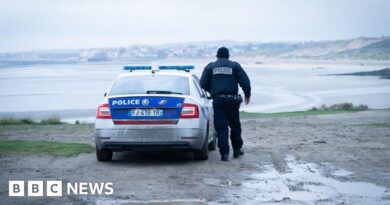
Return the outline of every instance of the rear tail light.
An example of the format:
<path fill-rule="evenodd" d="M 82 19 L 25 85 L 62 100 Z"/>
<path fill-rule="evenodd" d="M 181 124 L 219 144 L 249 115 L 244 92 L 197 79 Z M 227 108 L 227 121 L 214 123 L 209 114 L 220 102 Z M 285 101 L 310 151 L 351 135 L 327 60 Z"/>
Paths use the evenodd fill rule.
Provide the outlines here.
<path fill-rule="evenodd" d="M 198 106 L 194 104 L 184 103 L 184 106 L 182 110 L 180 118 L 187 118 L 185 119 L 194 118 L 199 118 L 199 110 Z"/>
<path fill-rule="evenodd" d="M 110 112 L 109 105 L 107 104 L 103 104 L 99 106 L 97 112 L 96 118 L 101 119 L 111 119 L 112 117 Z"/>

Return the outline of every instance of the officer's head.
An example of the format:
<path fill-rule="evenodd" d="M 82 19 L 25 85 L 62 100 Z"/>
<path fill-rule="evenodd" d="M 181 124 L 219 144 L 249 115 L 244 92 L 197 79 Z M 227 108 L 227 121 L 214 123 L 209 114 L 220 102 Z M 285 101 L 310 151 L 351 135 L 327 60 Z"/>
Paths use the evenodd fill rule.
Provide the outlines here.
<path fill-rule="evenodd" d="M 217 52 L 217 53 L 216 57 L 219 58 L 223 58 L 228 59 L 229 57 L 229 50 L 225 47 L 220 47 Z"/>

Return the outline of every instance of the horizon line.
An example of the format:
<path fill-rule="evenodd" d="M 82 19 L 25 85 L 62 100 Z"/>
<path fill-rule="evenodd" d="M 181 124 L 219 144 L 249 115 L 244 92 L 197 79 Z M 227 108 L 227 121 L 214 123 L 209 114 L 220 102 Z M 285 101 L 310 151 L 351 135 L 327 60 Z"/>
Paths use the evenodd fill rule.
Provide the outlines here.
<path fill-rule="evenodd" d="M 290 43 L 292 44 L 297 43 L 324 42 L 341 41 L 345 41 L 364 38 L 373 39 L 390 38 L 390 35 L 382 35 L 380 36 L 360 36 L 348 38 L 329 40 L 289 40 L 267 41 L 243 41 L 231 39 L 213 40 L 195 41 L 179 42 L 175 42 L 156 44 L 131 44 L 124 46 L 102 46 L 94 47 L 72 48 L 58 48 L 38 49 L 24 50 L 5 52 L 0 51 L 0 54 L 5 54 L 26 53 L 31 52 L 60 51 L 84 50 L 92 49 L 116 48 L 124 47 L 125 48 L 139 46 L 154 47 L 173 46 L 171 45 L 202 44 L 211 43 L 224 42 L 228 42 L 232 44 L 231 46 L 238 44 L 245 44 L 256 43 L 260 44 L 277 43 Z M 225 44 L 220 46 L 226 46 Z"/>

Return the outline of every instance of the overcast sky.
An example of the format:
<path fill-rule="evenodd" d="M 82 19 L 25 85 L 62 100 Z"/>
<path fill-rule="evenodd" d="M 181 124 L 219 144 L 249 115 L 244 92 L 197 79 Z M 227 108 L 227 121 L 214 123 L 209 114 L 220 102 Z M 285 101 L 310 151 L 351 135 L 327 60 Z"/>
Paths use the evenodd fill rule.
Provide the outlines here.
<path fill-rule="evenodd" d="M 121 46 L 127 46 L 133 44 L 159 44 L 180 42 L 218 40 L 257 41 L 290 41 L 313 40 L 328 40 L 352 38 L 362 36 L 375 36 L 390 35 L 390 0 L 213 0 L 130 0 L 126 1 L 114 0 L 33 0 L 29 1 L 9 0 L 0 0 L 0 52 L 9 52 L 25 50 L 98 47 Z"/>

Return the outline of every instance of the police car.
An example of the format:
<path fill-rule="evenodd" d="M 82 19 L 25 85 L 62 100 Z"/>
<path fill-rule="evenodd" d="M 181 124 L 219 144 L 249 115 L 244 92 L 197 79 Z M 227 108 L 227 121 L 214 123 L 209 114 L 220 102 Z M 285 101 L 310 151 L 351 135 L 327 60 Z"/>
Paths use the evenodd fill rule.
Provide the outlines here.
<path fill-rule="evenodd" d="M 199 78 L 191 72 L 194 66 L 158 66 L 158 70 L 151 66 L 124 66 L 125 72 L 117 76 L 102 102 L 98 107 L 95 124 L 96 157 L 98 161 L 108 161 L 112 159 L 113 152 L 130 150 L 166 148 L 179 149 L 192 149 L 195 159 L 204 160 L 208 159 L 208 150 L 216 150 L 216 138 L 213 123 L 213 115 L 212 102 L 199 85 Z"/>

